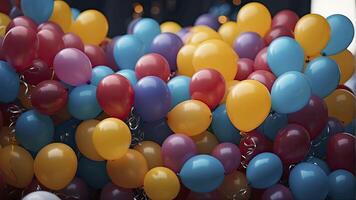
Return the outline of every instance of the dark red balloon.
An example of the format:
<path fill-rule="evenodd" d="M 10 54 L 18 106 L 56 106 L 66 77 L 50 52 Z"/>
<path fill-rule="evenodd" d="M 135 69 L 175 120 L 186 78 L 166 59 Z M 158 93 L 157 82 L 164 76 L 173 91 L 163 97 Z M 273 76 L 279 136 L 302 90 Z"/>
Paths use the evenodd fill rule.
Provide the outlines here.
<path fill-rule="evenodd" d="M 23 26 L 29 28 L 34 31 L 37 31 L 37 24 L 31 19 L 25 16 L 20 16 L 18 17 L 17 17 L 13 19 L 12 20 L 9 24 L 6 29 L 6 33 L 7 32 L 11 29 L 16 26 Z"/>
<path fill-rule="evenodd" d="M 264 38 L 268 46 L 274 39 L 275 39 L 279 37 L 285 36 L 289 37 L 294 38 L 293 31 L 288 28 L 284 26 L 277 26 L 273 28 L 264 36 Z"/>
<path fill-rule="evenodd" d="M 51 79 L 52 75 L 52 71 L 44 61 L 37 59 L 35 60 L 34 60 L 32 65 L 29 69 L 25 70 L 22 74 L 24 77 L 25 82 L 31 85 L 36 85 L 43 81 Z"/>
<path fill-rule="evenodd" d="M 190 192 L 186 200 L 221 200 L 223 197 L 216 191 L 211 191 L 213 192 L 203 193 Z"/>
<path fill-rule="evenodd" d="M 53 22 L 47 21 L 49 22 L 45 22 L 41 24 L 37 27 L 38 32 L 45 29 L 55 31 L 61 35 L 62 37 L 64 34 L 64 33 L 61 27 L 57 24 Z"/>
<path fill-rule="evenodd" d="M 312 96 L 308 103 L 305 107 L 298 111 L 294 113 L 292 113 L 288 115 L 288 119 L 289 123 L 295 123 L 300 125 L 307 129 L 308 132 L 311 140 L 315 139 L 317 136 L 321 134 L 321 132 L 326 125 L 328 120 L 328 114 L 327 107 L 325 103 L 322 99 L 317 96 Z"/>
<path fill-rule="evenodd" d="M 235 80 L 243 80 L 247 79 L 247 78 L 254 70 L 254 66 L 253 68 L 254 62 L 254 61 L 250 59 L 246 58 L 240 58 L 237 63 L 238 71 L 235 77 Z"/>
<path fill-rule="evenodd" d="M 272 24 L 272 28 L 278 26 L 283 26 L 293 31 L 294 31 L 295 26 L 299 19 L 299 16 L 293 11 L 286 9 L 279 12 L 273 17 Z"/>
<path fill-rule="evenodd" d="M 63 84 L 57 81 L 53 80 L 48 80 L 40 83 L 32 90 L 31 95 L 31 102 L 33 107 L 40 112 L 44 114 L 50 115 L 55 113 L 60 110 L 66 105 L 68 97 L 68 93 Z"/>
<path fill-rule="evenodd" d="M 84 52 L 84 44 L 81 39 L 80 37 L 73 33 L 65 33 L 67 34 L 63 35 L 62 39 L 64 43 L 64 48 L 75 48 L 80 50 Z"/>
<path fill-rule="evenodd" d="M 271 73 L 271 71 L 268 65 L 267 60 L 267 50 L 268 48 L 266 47 L 259 51 L 259 52 L 256 56 L 255 60 L 254 61 L 254 69 L 255 71 L 260 70 L 270 71 Z"/>
<path fill-rule="evenodd" d="M 225 81 L 221 74 L 217 71 L 213 69 L 202 69 L 194 74 L 192 77 L 190 86 L 189 91 L 190 89 L 190 94 L 192 99 L 199 100 L 203 102 L 208 105 L 210 109 L 214 109 L 220 102 L 224 96 L 225 92 Z"/>
<path fill-rule="evenodd" d="M 85 200 L 89 199 L 89 191 L 87 186 L 85 182 L 82 180 L 78 178 L 74 178 L 65 188 L 59 191 L 55 191 L 55 194 L 62 199 Z"/>
<path fill-rule="evenodd" d="M 353 94 L 355 93 L 351 90 L 353 89 L 350 89 L 348 86 L 344 85 L 338 85 L 337 89 L 343 89 L 348 91 L 352 93 Z"/>
<path fill-rule="evenodd" d="M 105 185 L 101 191 L 100 196 L 100 200 L 132 200 L 134 196 L 133 192 L 131 189 L 127 189 L 119 187 L 110 182 L 106 185 Z"/>
<path fill-rule="evenodd" d="M 1 128 L 3 125 L 3 117 L 1 109 L 0 112 L 0 130 L 1 132 Z"/>
<path fill-rule="evenodd" d="M 355 136 L 352 135 L 347 133 L 339 133 L 330 137 L 328 141 L 327 148 L 327 161 L 328 165 L 332 171 L 339 169 L 342 169 L 347 170 L 355 175 L 355 167 L 356 157 L 355 153 L 356 151 Z"/>
<path fill-rule="evenodd" d="M 38 42 L 38 46 L 37 53 L 38 57 L 48 64 L 50 66 L 52 66 L 53 60 L 57 53 L 64 48 L 64 44 L 62 39 L 62 35 L 56 31 L 51 30 L 47 29 L 42 29 L 44 30 L 40 30 L 37 34 Z"/>
<path fill-rule="evenodd" d="M 115 59 L 114 58 L 114 54 L 113 54 L 115 43 L 120 37 L 121 36 L 116 36 L 110 41 L 109 41 L 104 45 L 102 47 L 106 55 L 106 58 L 108 66 L 115 71 L 116 71 L 120 68 L 116 63 Z"/>
<path fill-rule="evenodd" d="M 130 112 L 134 102 L 134 91 L 130 83 L 124 76 L 117 74 L 113 74 L 108 76 L 107 76 L 100 81 L 96 92 L 97 99 L 101 107 L 105 113 L 111 116 L 116 117 L 120 119 L 125 120 Z"/>
<path fill-rule="evenodd" d="M 140 79 L 147 76 L 154 76 L 158 77 L 164 81 L 167 82 L 169 78 L 170 74 L 170 68 L 168 62 L 164 57 L 159 54 L 155 53 L 151 53 L 143 56 L 137 61 L 135 69 L 137 79 L 139 80 Z"/>
<path fill-rule="evenodd" d="M 40 183 L 36 178 L 33 178 L 33 179 L 29 185 L 24 188 L 22 192 L 23 196 L 25 196 L 30 193 L 37 191 L 46 191 L 50 190 L 46 188 L 42 185 Z"/>
<path fill-rule="evenodd" d="M 102 65 L 106 66 L 107 64 L 105 52 L 104 53 L 103 49 L 96 45 L 85 45 L 84 47 L 84 51 L 86 55 L 87 55 L 91 62 L 93 68 L 96 66 Z"/>
<path fill-rule="evenodd" d="M 5 60 L 5 58 L 2 47 L 3 42 L 4 38 L 0 36 L 0 60 Z"/>
<path fill-rule="evenodd" d="M 255 130 L 248 133 L 242 138 L 240 142 L 239 147 L 242 157 L 242 162 L 240 163 L 248 164 L 250 160 L 258 154 L 265 152 L 272 152 L 273 150 L 272 146 L 273 148 L 272 142 L 263 135 L 263 134 L 256 130 Z"/>
<path fill-rule="evenodd" d="M 276 79 L 275 75 L 272 73 L 268 71 L 262 70 L 257 70 L 250 74 L 247 79 L 254 80 L 258 81 L 264 85 L 265 85 L 268 90 L 271 91 L 273 84 Z"/>
<path fill-rule="evenodd" d="M 180 186 L 180 190 L 178 194 L 174 200 L 186 200 L 189 194 L 190 194 L 190 190 L 181 183 Z"/>

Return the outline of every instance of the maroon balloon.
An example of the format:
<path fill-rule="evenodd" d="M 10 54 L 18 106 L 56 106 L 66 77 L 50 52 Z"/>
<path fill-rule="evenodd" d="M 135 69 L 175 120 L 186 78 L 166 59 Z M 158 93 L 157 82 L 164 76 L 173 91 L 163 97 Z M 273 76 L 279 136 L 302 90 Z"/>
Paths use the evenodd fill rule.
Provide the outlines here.
<path fill-rule="evenodd" d="M 288 117 L 288 121 L 291 123 L 295 123 L 300 125 L 307 129 L 309 133 L 310 137 L 311 140 L 315 139 L 321 132 L 326 125 L 328 120 L 328 114 L 327 107 L 323 100 L 317 96 L 312 96 L 308 103 L 305 107 L 298 111 L 294 113 L 289 114 Z"/>
<path fill-rule="evenodd" d="M 276 79 L 275 75 L 272 73 L 268 71 L 262 70 L 257 70 L 250 74 L 247 79 L 254 80 L 258 81 L 264 85 L 265 85 L 268 90 L 271 91 L 273 84 Z"/>
<path fill-rule="evenodd" d="M 106 184 L 102 190 L 101 191 L 100 196 L 100 200 L 132 200 L 134 196 L 133 192 L 131 189 L 127 189 L 119 187 L 115 185 L 110 182 L 111 183 Z"/>
<path fill-rule="evenodd" d="M 6 60 L 4 55 L 2 46 L 4 38 L 0 36 L 0 60 Z"/>
<path fill-rule="evenodd" d="M 73 33 L 68 33 L 64 35 L 63 35 L 62 39 L 64 43 L 64 48 L 75 48 L 80 50 L 84 52 L 84 45 L 81 39 L 80 38 L 80 37 Z"/>
<path fill-rule="evenodd" d="M 87 186 L 85 182 L 82 180 L 78 178 L 74 178 L 65 188 L 59 191 L 56 191 L 55 194 L 62 199 L 85 200 L 89 199 L 89 191 Z"/>
<path fill-rule="evenodd" d="M 3 125 L 3 117 L 1 109 L 0 112 L 0 132 L 1 130 L 1 129 Z"/>
<path fill-rule="evenodd" d="M 186 200 L 189 194 L 190 194 L 190 190 L 181 183 L 180 186 L 180 190 L 178 194 L 175 198 L 174 200 Z"/>
<path fill-rule="evenodd" d="M 64 48 L 64 44 L 62 39 L 62 35 L 56 31 L 47 29 L 42 29 L 44 30 L 40 30 L 37 34 L 38 42 L 38 47 L 37 52 L 38 58 L 42 59 L 45 62 L 50 66 L 52 66 L 54 58 L 57 54 L 58 52 Z"/>
<path fill-rule="evenodd" d="M 356 150 L 355 139 L 356 141 L 355 136 L 347 133 L 339 133 L 330 137 L 328 141 L 327 148 L 327 161 L 328 165 L 333 172 L 333 170 L 342 169 L 347 170 L 355 175 L 355 168 L 356 156 L 355 154 Z"/>
<path fill-rule="evenodd" d="M 37 29 L 37 25 L 34 21 L 29 18 L 25 16 L 20 16 L 18 17 L 17 17 L 13 19 L 12 20 L 8 25 L 6 29 L 6 33 L 7 32 L 11 29 L 16 26 L 23 26 L 28 28 L 34 31 L 38 30 Z"/>
<path fill-rule="evenodd" d="M 345 85 L 339 85 L 338 84 L 337 89 L 343 89 L 348 91 L 352 93 L 353 94 L 354 94 L 353 90 L 349 87 Z"/>
<path fill-rule="evenodd" d="M 48 189 L 41 184 L 40 183 L 36 178 L 33 178 L 33 179 L 30 184 L 25 187 L 22 192 L 24 196 L 30 193 L 37 191 L 46 191 L 50 190 Z"/>
<path fill-rule="evenodd" d="M 206 193 L 202 193 L 190 192 L 190 193 L 187 198 L 186 200 L 221 200 L 222 198 L 222 196 L 217 191 L 213 191 L 213 192 Z"/>
<path fill-rule="evenodd" d="M 293 31 L 288 28 L 284 26 L 277 26 L 273 28 L 265 35 L 265 37 L 264 38 L 268 46 L 274 39 L 275 39 L 279 37 L 285 36 L 289 37 L 294 38 Z"/>
<path fill-rule="evenodd" d="M 117 36 L 115 37 L 105 45 L 104 44 L 103 49 L 106 55 L 107 65 L 112 69 L 115 71 L 116 71 L 120 68 L 116 63 L 114 57 L 113 51 L 115 44 L 115 43 L 120 37 L 121 36 Z"/>
<path fill-rule="evenodd" d="M 255 130 L 245 134 L 247 135 L 243 137 L 240 142 L 239 147 L 242 157 L 242 161 L 246 164 L 248 164 L 250 160 L 258 154 L 265 152 L 272 152 L 273 148 L 272 147 L 272 142 L 266 138 L 263 134 L 256 130 Z"/>
<path fill-rule="evenodd" d="M 170 74 L 170 70 L 168 62 L 162 55 L 155 53 L 151 53 L 143 56 L 137 61 L 135 69 L 137 79 L 139 80 L 140 79 L 147 76 L 154 76 L 158 77 L 164 81 L 167 82 L 169 78 Z"/>
<path fill-rule="evenodd" d="M 288 188 L 283 185 L 279 184 L 277 184 L 273 186 L 264 191 L 263 195 L 262 196 L 262 200 L 293 200 L 293 197 L 291 192 Z"/>
<path fill-rule="evenodd" d="M 101 65 L 107 66 L 106 55 L 103 49 L 96 45 L 85 45 L 84 47 L 84 51 L 85 53 L 89 58 L 92 64 L 92 68 L 93 67 Z"/>
<path fill-rule="evenodd" d="M 261 51 L 260 50 L 256 56 L 255 60 L 254 61 L 254 69 L 255 71 L 260 70 L 270 71 L 271 73 L 271 70 L 268 65 L 267 60 L 267 51 L 268 47 L 263 48 Z"/>
<path fill-rule="evenodd" d="M 283 26 L 293 31 L 295 27 L 295 26 L 299 19 L 299 16 L 293 11 L 287 9 L 279 12 L 273 17 L 272 23 L 272 27 L 281 26 Z"/>
<path fill-rule="evenodd" d="M 61 35 L 62 37 L 64 34 L 64 33 L 61 27 L 57 24 L 53 22 L 47 21 L 49 22 L 45 22 L 41 24 L 37 27 L 38 32 L 45 29 L 48 30 L 55 31 Z"/>
<path fill-rule="evenodd" d="M 49 68 L 47 64 L 41 60 L 37 59 L 35 60 L 34 60 L 31 67 L 23 72 L 22 74 L 24 77 L 25 82 L 31 85 L 36 85 L 43 81 L 51 79 L 53 71 Z"/>
<path fill-rule="evenodd" d="M 236 170 L 239 166 L 241 161 L 241 154 L 239 149 L 235 144 L 231 143 L 221 143 L 214 148 L 211 154 L 213 156 L 219 160 L 223 165 L 225 170 L 225 174 L 229 174 Z"/>
<path fill-rule="evenodd" d="M 263 189 L 251 188 L 251 195 L 250 199 L 253 200 L 261 200 L 263 194 L 265 190 L 266 189 Z"/>
<path fill-rule="evenodd" d="M 247 79 L 247 78 L 254 70 L 254 66 L 253 68 L 254 62 L 254 61 L 250 59 L 246 58 L 243 58 L 239 59 L 237 64 L 238 70 L 238 71 L 235 77 L 235 80 L 239 80 L 241 81 Z"/>
<path fill-rule="evenodd" d="M 66 105 L 68 97 L 68 93 L 63 84 L 57 81 L 53 80 L 48 80 L 40 83 L 32 90 L 31 95 L 31 102 L 34 108 L 40 112 L 44 114 L 50 115 L 55 113 L 61 109 Z"/>

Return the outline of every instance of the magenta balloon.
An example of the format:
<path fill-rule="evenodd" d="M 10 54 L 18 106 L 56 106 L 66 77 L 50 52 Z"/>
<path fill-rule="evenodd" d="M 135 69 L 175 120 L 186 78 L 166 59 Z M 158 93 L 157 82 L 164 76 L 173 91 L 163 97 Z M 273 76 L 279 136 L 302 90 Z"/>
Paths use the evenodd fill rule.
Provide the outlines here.
<path fill-rule="evenodd" d="M 256 56 L 259 51 L 265 46 L 264 41 L 257 33 L 253 32 L 245 32 L 241 34 L 240 35 L 240 36 L 236 38 L 235 42 L 234 40 L 233 48 L 240 58 L 248 58 L 253 60 Z"/>
<path fill-rule="evenodd" d="M 82 84 L 86 84 L 91 78 L 91 73 L 92 67 L 89 58 L 81 51 L 77 49 L 73 48 L 67 48 L 60 51 L 55 57 L 53 63 L 55 73 L 58 78 L 65 83 L 73 86 L 77 86 Z"/>
<path fill-rule="evenodd" d="M 269 91 L 271 91 L 273 84 L 276 79 L 275 75 L 272 73 L 268 71 L 262 70 L 257 70 L 249 75 L 247 79 L 254 80 L 256 80 L 265 85 Z"/>
<path fill-rule="evenodd" d="M 211 154 L 220 161 L 223 165 L 225 170 L 225 174 L 229 174 L 236 170 L 239 166 L 241 161 L 241 153 L 239 149 L 235 144 L 231 143 L 221 143 L 214 148 Z"/>
<path fill-rule="evenodd" d="M 293 200 L 293 197 L 291 192 L 288 188 L 283 185 L 279 184 L 277 184 L 273 186 L 264 191 L 264 192 L 262 196 L 262 200 Z"/>
<path fill-rule="evenodd" d="M 133 193 L 134 192 L 130 189 L 127 189 L 121 188 L 117 186 L 110 182 L 111 183 L 106 184 L 102 190 L 101 191 L 100 196 L 100 200 L 132 200 L 134 196 Z"/>
<path fill-rule="evenodd" d="M 293 34 L 292 30 L 291 30 L 284 26 L 277 26 L 273 28 L 265 35 L 265 37 L 264 38 L 267 45 L 268 45 L 275 39 L 279 37 L 285 36 L 289 37 L 294 38 L 294 34 Z"/>
<path fill-rule="evenodd" d="M 254 61 L 254 68 L 255 72 L 257 70 L 263 70 L 272 72 L 271 71 L 271 70 L 268 65 L 267 60 L 267 51 L 268 47 L 266 47 L 264 48 L 258 52 Z"/>
<path fill-rule="evenodd" d="M 273 17 L 272 24 L 272 28 L 278 26 L 284 26 L 293 31 L 298 20 L 299 20 L 299 16 L 294 12 L 286 9 L 279 12 Z"/>
<path fill-rule="evenodd" d="M 246 58 L 243 58 L 239 59 L 237 64 L 238 70 L 238 71 L 235 77 L 235 80 L 243 80 L 247 79 L 247 78 L 254 70 L 254 66 L 253 68 L 254 63 L 253 60 Z"/>
<path fill-rule="evenodd" d="M 89 193 L 88 188 L 85 182 L 79 178 L 74 178 L 65 188 L 59 191 L 55 192 L 57 196 L 61 198 L 62 199 L 68 199 L 85 200 L 89 199 Z"/>

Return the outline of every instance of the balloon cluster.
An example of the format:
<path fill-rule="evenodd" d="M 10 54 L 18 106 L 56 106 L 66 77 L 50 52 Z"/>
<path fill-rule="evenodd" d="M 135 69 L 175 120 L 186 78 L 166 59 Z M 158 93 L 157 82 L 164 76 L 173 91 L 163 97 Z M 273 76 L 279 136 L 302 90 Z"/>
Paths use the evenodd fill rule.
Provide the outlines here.
<path fill-rule="evenodd" d="M 194 26 L 182 28 L 175 22 L 158 23 L 150 18 L 135 19 L 129 26 L 126 35 L 107 38 L 108 22 L 102 14 L 95 10 L 78 11 L 59 0 L 21 0 L 22 15 L 12 19 L 0 12 L 0 28 L 4 29 L 0 36 L 0 129 L 0 186 L 7 195 L 18 192 L 25 199 L 88 199 L 92 196 L 100 200 L 149 198 L 154 200 L 187 199 L 262 199 L 266 200 L 339 199 L 352 199 L 355 195 L 355 122 L 355 95 L 344 84 L 354 72 L 355 60 L 347 48 L 354 37 L 354 27 L 349 19 L 339 14 L 325 18 L 316 14 L 308 14 L 300 18 L 291 10 L 282 10 L 273 17 L 264 5 L 257 3 L 245 4 L 237 14 L 237 21 L 230 21 L 220 25 L 216 17 L 210 14 L 200 15 Z"/>

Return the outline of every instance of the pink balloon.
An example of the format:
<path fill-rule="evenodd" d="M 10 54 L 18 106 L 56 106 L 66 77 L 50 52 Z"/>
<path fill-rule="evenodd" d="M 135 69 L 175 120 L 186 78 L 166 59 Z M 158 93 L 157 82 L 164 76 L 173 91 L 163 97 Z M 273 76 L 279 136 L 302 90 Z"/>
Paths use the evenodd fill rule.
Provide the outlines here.
<path fill-rule="evenodd" d="M 89 58 L 81 51 L 77 49 L 73 48 L 67 48 L 60 51 L 55 57 L 53 63 L 55 73 L 58 78 L 62 81 L 70 85 L 77 86 L 82 84 L 86 84 L 91 78 L 91 73 L 92 67 Z"/>
<path fill-rule="evenodd" d="M 268 65 L 267 60 L 267 48 L 269 47 L 266 47 L 259 51 L 259 52 L 256 56 L 254 64 L 254 69 L 255 71 L 260 70 L 270 71 L 271 73 L 271 71 Z"/>
<path fill-rule="evenodd" d="M 246 58 L 240 58 L 237 63 L 238 71 L 235 77 L 235 80 L 245 80 L 254 70 L 254 66 L 253 68 L 254 63 L 253 60 Z"/>
<path fill-rule="evenodd" d="M 276 79 L 275 75 L 272 73 L 268 71 L 262 70 L 257 70 L 249 75 L 247 79 L 254 80 L 256 80 L 260 82 L 266 86 L 269 91 L 271 91 L 273 84 Z"/>
<path fill-rule="evenodd" d="M 64 47 L 67 48 L 75 48 L 80 50 L 84 52 L 84 45 L 81 39 L 80 38 L 80 37 L 73 33 L 68 33 L 64 35 L 63 35 L 62 39 L 64 43 Z"/>
<path fill-rule="evenodd" d="M 286 9 L 279 12 L 273 17 L 272 24 L 272 28 L 278 26 L 284 26 L 291 30 L 294 30 L 294 28 L 298 20 L 299 20 L 299 16 L 293 11 L 289 10 Z"/>
<path fill-rule="evenodd" d="M 266 43 L 269 45 L 273 40 L 279 37 L 285 36 L 289 37 L 294 38 L 294 34 L 293 34 L 292 30 L 291 30 L 284 26 L 279 26 L 272 28 L 265 36 L 264 38 Z"/>

